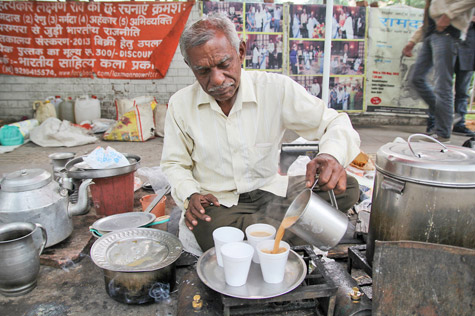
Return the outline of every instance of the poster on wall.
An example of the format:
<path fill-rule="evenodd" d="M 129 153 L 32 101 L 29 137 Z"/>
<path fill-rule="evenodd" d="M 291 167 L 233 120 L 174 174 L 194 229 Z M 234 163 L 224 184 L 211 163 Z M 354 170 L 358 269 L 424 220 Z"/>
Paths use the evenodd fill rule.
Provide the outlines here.
<path fill-rule="evenodd" d="M 294 75 L 323 75 L 323 61 L 324 41 L 299 40 L 291 39 L 289 42 L 290 51 L 289 52 L 289 74 Z"/>
<path fill-rule="evenodd" d="M 203 14 L 208 15 L 216 13 L 220 13 L 224 14 L 235 24 L 237 32 L 243 32 L 243 24 L 244 20 L 243 13 L 243 3 L 239 2 L 215 2 L 207 1 L 203 3 Z"/>
<path fill-rule="evenodd" d="M 409 40 L 411 36 L 423 23 L 423 10 L 407 7 L 398 8 L 371 8 L 368 34 L 369 36 L 367 63 L 367 84 L 366 99 L 367 111 L 402 112 L 414 113 L 425 112 L 427 106 L 419 97 L 417 93 L 411 86 L 409 79 L 421 44 L 416 45 L 413 51 L 413 57 L 406 57 L 402 55 L 402 50 Z"/>
<path fill-rule="evenodd" d="M 329 107 L 344 111 L 364 111 L 364 105 L 365 55 L 366 13 L 366 7 L 349 7 L 337 5 L 333 7 L 331 53 L 330 62 Z M 323 70 L 326 7 L 322 5 L 290 5 L 289 11 L 290 17 L 289 36 L 288 72 L 294 80 L 302 85 L 311 93 L 321 95 L 321 89 Z"/>
<path fill-rule="evenodd" d="M 131 2 L 108 3 L 104 2 L 42 2 L 30 1 L 8 2 L 2 1 L 0 7 L 0 74 L 41 77 L 91 77 L 95 74 L 98 78 L 139 79 L 158 79 L 164 77 L 172 60 L 181 34 L 193 6 L 194 2 L 145 3 Z"/>
<path fill-rule="evenodd" d="M 312 95 L 316 97 L 321 98 L 322 96 L 322 89 L 321 89 L 323 78 L 322 76 L 291 76 L 292 79 L 301 85 Z"/>
<path fill-rule="evenodd" d="M 245 60 L 246 69 L 277 70 L 282 71 L 283 46 L 281 34 L 247 34 L 246 61 Z"/>

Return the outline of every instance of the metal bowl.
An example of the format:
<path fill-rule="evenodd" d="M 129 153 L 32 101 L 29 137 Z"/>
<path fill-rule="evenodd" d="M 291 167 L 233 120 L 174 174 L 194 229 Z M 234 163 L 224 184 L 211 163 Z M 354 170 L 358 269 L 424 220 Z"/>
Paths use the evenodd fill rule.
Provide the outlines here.
<path fill-rule="evenodd" d="M 119 167 L 103 169 L 78 169 L 75 165 L 83 161 L 84 156 L 78 157 L 68 161 L 65 166 L 66 172 L 70 178 L 79 179 L 90 179 L 111 177 L 115 176 L 129 173 L 134 171 L 138 169 L 139 163 L 141 159 L 138 155 L 123 153 L 123 154 L 129 161 L 130 165 Z"/>

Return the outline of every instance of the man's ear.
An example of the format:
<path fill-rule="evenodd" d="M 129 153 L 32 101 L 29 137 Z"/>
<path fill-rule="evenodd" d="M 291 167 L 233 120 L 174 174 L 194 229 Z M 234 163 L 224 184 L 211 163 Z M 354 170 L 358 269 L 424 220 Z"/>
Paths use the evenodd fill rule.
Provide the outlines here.
<path fill-rule="evenodd" d="M 246 53 L 246 43 L 245 41 L 241 41 L 240 43 L 239 50 L 239 56 L 241 63 L 241 65 L 244 61 Z"/>

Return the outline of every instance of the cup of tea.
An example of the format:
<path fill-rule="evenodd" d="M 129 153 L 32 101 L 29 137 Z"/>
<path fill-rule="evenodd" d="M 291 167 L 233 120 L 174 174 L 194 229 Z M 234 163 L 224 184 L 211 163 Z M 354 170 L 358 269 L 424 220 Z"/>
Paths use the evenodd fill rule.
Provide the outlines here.
<path fill-rule="evenodd" d="M 253 262 L 259 264 L 260 262 L 256 247 L 261 241 L 273 239 L 275 238 L 276 230 L 272 225 L 261 223 L 256 223 L 258 224 L 253 224 L 247 227 L 245 231 L 248 242 L 251 245 L 256 249 L 253 256 Z"/>
<path fill-rule="evenodd" d="M 266 240 L 259 243 L 256 247 L 260 262 L 261 269 L 264 281 L 268 283 L 281 283 L 285 277 L 285 273 L 290 247 L 288 243 L 281 240 L 275 253 L 273 253 L 274 248 L 275 240 Z"/>
<path fill-rule="evenodd" d="M 244 242 L 230 242 L 232 243 L 227 243 L 222 246 L 221 249 L 225 279 L 226 283 L 231 286 L 241 286 L 246 283 L 250 268 L 252 259 L 254 252 L 254 248 L 250 245 Z"/>
<path fill-rule="evenodd" d="M 244 237 L 244 233 L 240 229 L 233 227 L 228 226 L 224 226 L 218 228 L 213 231 L 213 237 L 218 266 L 224 267 L 223 266 L 221 251 L 221 247 L 226 243 L 243 241 Z"/>

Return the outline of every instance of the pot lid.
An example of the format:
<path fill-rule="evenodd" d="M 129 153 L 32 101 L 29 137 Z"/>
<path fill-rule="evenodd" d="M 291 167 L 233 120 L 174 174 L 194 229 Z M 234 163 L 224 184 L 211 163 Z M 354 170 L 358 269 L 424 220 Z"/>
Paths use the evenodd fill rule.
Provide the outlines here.
<path fill-rule="evenodd" d="M 421 183 L 438 186 L 442 186 L 471 187 L 475 186 L 475 151 L 469 148 L 451 145 L 445 145 L 428 136 L 421 134 L 414 134 L 409 137 L 407 142 L 394 142 L 384 145 L 378 150 L 376 158 L 376 167 L 379 172 L 393 176 L 402 180 Z M 414 142 L 411 138 L 420 137 L 430 138 L 434 142 Z"/>
<path fill-rule="evenodd" d="M 182 253 L 182 245 L 177 237 L 167 232 L 161 230 L 148 228 L 130 228 L 111 232 L 103 236 L 96 240 L 91 248 L 91 257 L 95 264 L 101 268 L 113 271 L 124 272 L 144 272 L 157 270 L 168 266 L 176 261 Z"/>
<path fill-rule="evenodd" d="M 43 169 L 38 168 L 34 169 L 24 169 L 13 172 L 5 176 L 1 183 L 1 190 L 11 192 L 20 192 L 32 190 L 40 188 L 46 185 L 52 181 L 52 174 Z"/>
<path fill-rule="evenodd" d="M 109 232 L 129 228 L 137 228 L 151 223 L 155 220 L 156 216 L 152 213 L 136 212 L 129 212 L 127 213 L 122 213 L 109 216 L 100 219 L 93 223 L 92 228 L 93 228 L 99 231 L 103 234 Z"/>

